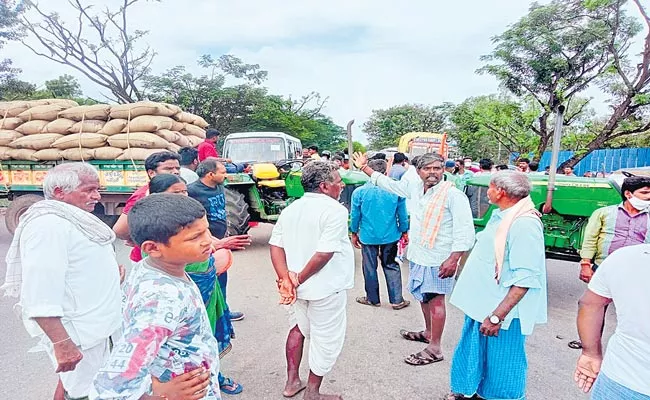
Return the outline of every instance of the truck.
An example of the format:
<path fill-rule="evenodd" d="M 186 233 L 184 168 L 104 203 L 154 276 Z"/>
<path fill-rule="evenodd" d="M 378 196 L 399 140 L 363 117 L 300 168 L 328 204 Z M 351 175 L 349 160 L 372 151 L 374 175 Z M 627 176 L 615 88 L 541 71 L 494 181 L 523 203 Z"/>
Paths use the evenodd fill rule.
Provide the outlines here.
<path fill-rule="evenodd" d="M 449 146 L 447 140 L 447 133 L 418 132 L 411 132 L 401 136 L 398 147 L 398 151 L 404 153 L 411 159 L 416 156 L 419 156 L 428 153 L 434 153 L 439 154 L 446 159 L 448 158 Z"/>

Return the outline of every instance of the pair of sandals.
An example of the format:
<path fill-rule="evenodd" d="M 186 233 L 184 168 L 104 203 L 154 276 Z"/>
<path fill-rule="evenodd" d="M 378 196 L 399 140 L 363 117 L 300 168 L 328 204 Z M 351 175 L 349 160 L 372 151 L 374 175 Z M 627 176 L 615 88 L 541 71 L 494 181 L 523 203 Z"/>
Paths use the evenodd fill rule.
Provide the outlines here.
<path fill-rule="evenodd" d="M 230 378 L 225 378 L 223 382 L 220 382 L 220 390 L 224 393 L 230 395 L 236 395 L 242 393 L 243 389 L 243 387 L 241 384 L 237 383 Z"/>
<path fill-rule="evenodd" d="M 412 354 L 404 360 L 407 364 L 416 366 L 420 366 L 427 365 L 443 361 L 445 357 L 441 356 L 437 356 L 426 348 L 425 349 L 417 353 Z M 400 334 L 405 340 L 420 342 L 428 344 L 431 342 L 426 337 L 423 331 L 417 332 L 402 330 L 401 329 Z"/>

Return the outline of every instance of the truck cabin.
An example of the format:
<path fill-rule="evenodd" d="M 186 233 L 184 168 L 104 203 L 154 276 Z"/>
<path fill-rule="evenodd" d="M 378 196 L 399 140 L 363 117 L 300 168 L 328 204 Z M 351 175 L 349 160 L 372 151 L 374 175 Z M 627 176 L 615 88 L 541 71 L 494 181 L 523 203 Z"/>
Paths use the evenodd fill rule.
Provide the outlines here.
<path fill-rule="evenodd" d="M 245 132 L 243 133 L 233 133 L 228 135 L 225 140 L 223 150 L 224 157 L 238 164 L 255 163 L 276 163 L 280 161 L 302 159 L 302 145 L 300 140 L 287 134 L 280 132 Z"/>

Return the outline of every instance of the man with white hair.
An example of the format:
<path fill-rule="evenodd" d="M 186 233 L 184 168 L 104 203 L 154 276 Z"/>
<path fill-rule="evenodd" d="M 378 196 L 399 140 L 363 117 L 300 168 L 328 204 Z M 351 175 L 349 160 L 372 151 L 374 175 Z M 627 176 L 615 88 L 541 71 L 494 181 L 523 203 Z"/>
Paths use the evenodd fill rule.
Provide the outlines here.
<path fill-rule="evenodd" d="M 527 364 L 525 349 L 525 338 L 532 333 L 536 324 L 545 323 L 547 318 L 547 290 L 543 228 L 539 215 L 529 195 L 532 186 L 525 173 L 512 171 L 502 171 L 493 175 L 487 193 L 490 203 L 497 206 L 484 230 L 477 235 L 477 241 L 458 280 L 449 302 L 465 313 L 465 323 L 453 358 L 451 370 L 451 394 L 449 400 L 469 398 L 502 399 L 525 399 Z"/>
<path fill-rule="evenodd" d="M 67 400 L 88 397 L 93 378 L 109 355 L 109 337 L 119 329 L 121 322 L 120 268 L 117 263 L 113 247 L 115 235 L 111 229 L 91 213 L 100 199 L 98 173 L 93 166 L 83 163 L 64 163 L 50 170 L 44 179 L 43 189 L 46 200 L 36 203 L 22 216 L 6 258 L 7 274 L 3 288 L 7 295 L 20 296 L 20 307 L 24 324 L 29 334 L 40 339 L 39 347 L 48 353 L 54 364 Z"/>

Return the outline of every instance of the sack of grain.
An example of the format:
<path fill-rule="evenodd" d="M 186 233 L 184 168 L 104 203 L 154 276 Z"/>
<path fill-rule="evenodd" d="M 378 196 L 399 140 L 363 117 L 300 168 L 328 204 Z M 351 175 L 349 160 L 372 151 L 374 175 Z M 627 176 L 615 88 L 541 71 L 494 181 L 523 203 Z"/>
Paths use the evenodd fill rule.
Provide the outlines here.
<path fill-rule="evenodd" d="M 18 138 L 11 142 L 8 146 L 17 149 L 25 149 L 40 150 L 45 149 L 51 147 L 53 143 L 59 139 L 64 137 L 64 135 L 51 133 L 46 133 L 48 134 L 31 135 Z"/>
<path fill-rule="evenodd" d="M 95 149 L 94 154 L 94 158 L 97 160 L 115 160 L 123 154 L 124 150 L 120 148 L 105 146 L 107 147 L 102 147 Z"/>
<path fill-rule="evenodd" d="M 52 121 L 56 119 L 60 111 L 64 110 L 65 107 L 58 105 L 42 105 L 27 109 L 18 115 L 18 118 L 20 118 L 24 121 L 41 120 Z"/>
<path fill-rule="evenodd" d="M 43 133 L 54 133 L 63 134 L 74 133 L 73 127 L 75 123 L 75 121 L 68 119 L 63 118 L 59 118 L 47 124 L 43 130 Z"/>
<path fill-rule="evenodd" d="M 175 132 L 170 130 L 163 129 L 155 132 L 154 133 L 158 136 L 166 140 L 171 143 L 175 143 L 182 136 L 179 132 Z"/>
<path fill-rule="evenodd" d="M 171 129 L 174 121 L 171 118 L 162 116 L 148 116 L 140 116 L 135 118 L 131 120 L 128 126 L 129 131 L 134 132 L 154 132 L 158 130 L 165 129 Z"/>
<path fill-rule="evenodd" d="M 199 127 L 192 124 L 188 124 L 186 123 L 184 127 L 180 132 L 185 135 L 193 136 L 198 137 L 202 139 L 206 139 L 206 131 Z"/>
<path fill-rule="evenodd" d="M 74 124 L 71 130 L 72 133 L 86 132 L 91 133 L 98 133 L 104 126 L 106 122 L 99 120 L 84 120 Z"/>
<path fill-rule="evenodd" d="M 187 137 L 182 135 L 183 134 L 179 134 L 179 136 L 178 140 L 174 142 L 176 144 L 180 146 L 181 147 L 193 147 L 191 143 Z"/>
<path fill-rule="evenodd" d="M 122 161 L 126 160 L 143 161 L 148 157 L 153 154 L 165 151 L 167 150 L 155 149 L 135 148 L 125 149 L 122 155 L 116 159 Z"/>
<path fill-rule="evenodd" d="M 18 117 L 16 116 L 29 108 L 28 102 L 22 101 L 13 101 L 11 102 L 0 102 L 0 117 L 9 118 Z"/>
<path fill-rule="evenodd" d="M 39 150 L 32 156 L 38 161 L 56 161 L 64 159 L 64 157 L 61 150 L 57 149 L 49 148 L 47 149 Z"/>
<path fill-rule="evenodd" d="M 195 136 L 185 136 L 186 139 L 190 142 L 189 147 L 196 147 L 205 140 Z"/>
<path fill-rule="evenodd" d="M 0 160 L 7 160 L 11 159 L 10 154 L 9 156 L 9 151 L 12 150 L 10 147 L 2 146 L 0 146 Z"/>
<path fill-rule="evenodd" d="M 187 123 L 191 124 L 194 123 L 196 115 L 186 112 L 181 112 L 176 114 L 172 117 L 176 120 L 183 123 Z"/>
<path fill-rule="evenodd" d="M 204 129 L 208 127 L 209 125 L 205 119 L 199 116 L 196 116 L 196 118 L 193 124 L 199 127 Z"/>
<path fill-rule="evenodd" d="M 87 120 L 107 120 L 110 112 L 111 106 L 107 104 L 98 104 L 96 105 L 89 105 L 79 106 L 67 109 L 62 111 L 58 114 L 59 118 L 64 118 L 71 119 L 76 121 Z"/>
<path fill-rule="evenodd" d="M 38 161 L 32 157 L 36 152 L 36 150 L 26 149 L 11 149 L 6 152 L 6 153 L 10 158 L 14 160 L 31 161 Z"/>
<path fill-rule="evenodd" d="M 68 99 L 50 99 L 48 104 L 54 104 L 64 106 L 65 108 L 69 108 L 78 107 L 79 105 L 76 101 Z"/>
<path fill-rule="evenodd" d="M 11 118 L 0 119 L 0 130 L 13 130 L 24 122 L 21 119 L 17 117 L 13 117 Z"/>
<path fill-rule="evenodd" d="M 169 143 L 167 150 L 172 151 L 170 152 L 178 153 L 181 147 L 178 145 L 173 143 Z"/>
<path fill-rule="evenodd" d="M 23 137 L 23 135 L 16 131 L 12 130 L 0 130 L 0 146 L 7 146 L 12 142 L 17 139 Z"/>
<path fill-rule="evenodd" d="M 148 101 L 142 101 L 140 102 L 118 105 L 111 106 L 110 116 L 111 118 L 132 119 L 144 115 L 167 116 L 169 117 L 177 113 L 177 112 L 165 104 Z"/>
<path fill-rule="evenodd" d="M 177 121 L 173 120 L 172 126 L 170 130 L 174 131 L 179 132 L 183 129 L 185 124 L 182 122 Z"/>
<path fill-rule="evenodd" d="M 72 161 L 86 161 L 94 159 L 94 153 L 95 149 L 84 148 L 80 148 L 76 147 L 77 148 L 71 148 L 61 151 L 62 156 L 66 159 Z"/>
<path fill-rule="evenodd" d="M 50 121 L 40 120 L 33 120 L 24 123 L 17 127 L 15 130 L 23 134 L 28 135 L 32 135 L 42 133 L 45 127 Z"/>
<path fill-rule="evenodd" d="M 152 133 L 146 132 L 132 132 L 128 134 L 124 133 L 115 135 L 108 137 L 108 142 L 112 147 L 116 147 L 124 149 L 130 148 L 160 149 L 166 149 L 169 143 L 164 139 Z"/>
<path fill-rule="evenodd" d="M 128 123 L 126 119 L 113 119 L 105 123 L 102 129 L 101 129 L 96 133 L 104 134 L 109 136 L 121 133 L 124 131 Z"/>
<path fill-rule="evenodd" d="M 108 136 L 96 133 L 85 133 L 70 134 L 59 139 L 52 144 L 53 147 L 63 150 L 76 147 L 89 148 L 97 148 L 105 146 L 106 140 Z"/>

